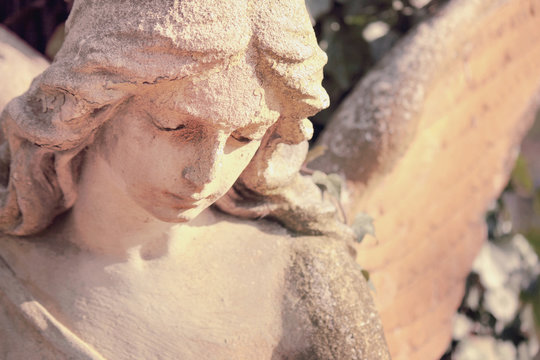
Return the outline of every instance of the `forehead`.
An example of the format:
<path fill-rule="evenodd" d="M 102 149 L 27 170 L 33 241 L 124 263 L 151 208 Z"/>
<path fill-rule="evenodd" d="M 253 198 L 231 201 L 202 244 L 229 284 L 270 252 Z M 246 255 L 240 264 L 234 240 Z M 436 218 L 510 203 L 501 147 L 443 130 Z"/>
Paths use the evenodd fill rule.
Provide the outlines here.
<path fill-rule="evenodd" d="M 156 32 L 164 38 L 171 40 L 175 47 L 186 52 L 191 52 L 199 54 L 214 53 L 224 56 L 234 53 L 247 46 L 252 33 L 248 10 L 248 1 L 242 0 L 233 1 L 213 0 L 202 1 L 198 0 L 176 0 L 166 8 L 167 13 L 163 14 L 165 9 L 157 2 L 142 2 L 147 7 L 145 19 L 139 23 L 139 27 L 151 33 Z M 146 19 L 153 19 L 150 23 Z"/>
<path fill-rule="evenodd" d="M 280 77 L 264 87 L 284 86 L 299 94 L 297 100 L 314 109 L 324 108 L 326 103 L 319 77 L 325 59 L 317 44 L 303 0 L 164 0 L 140 1 L 76 0 L 67 23 L 67 32 L 63 46 L 49 72 L 52 79 L 77 79 L 76 84 L 70 84 L 69 88 L 93 102 L 103 102 L 113 98 L 118 98 L 131 91 L 130 85 L 147 83 L 154 84 L 162 80 L 167 81 L 188 77 L 205 72 L 214 64 L 226 62 L 237 54 L 245 53 L 249 48 L 256 48 L 260 55 L 257 61 L 265 64 L 268 72 L 259 78 Z M 95 90 L 102 82 L 106 82 L 106 93 Z M 56 76 L 57 72 L 66 73 L 66 76 Z"/>
<path fill-rule="evenodd" d="M 158 83 L 168 89 L 162 94 L 147 94 L 157 102 L 172 103 L 182 112 L 197 117 L 237 124 L 245 124 L 265 117 L 259 113 L 264 106 L 292 117 L 306 117 L 327 106 L 327 97 L 320 84 L 325 59 L 317 44 L 303 0 L 175 0 L 131 1 L 128 7 L 124 1 L 78 0 L 70 16 L 66 39 L 53 68 L 57 71 L 70 72 L 68 76 L 55 78 L 78 79 L 74 91 L 95 102 L 103 102 L 141 93 L 141 88 L 149 88 Z M 244 57 L 251 51 L 256 51 L 258 57 L 251 59 L 252 67 L 228 67 L 232 57 Z M 107 93 L 95 91 L 97 87 L 102 88 L 105 81 Z M 279 103 L 273 97 L 282 94 Z M 254 68 L 255 62 L 259 71 L 256 75 Z M 100 6 L 105 2 L 111 6 Z M 217 68 L 221 74 L 213 73 Z M 76 34 L 85 34 L 82 38 Z"/>
<path fill-rule="evenodd" d="M 279 104 L 261 83 L 257 76 L 255 68 L 242 56 L 222 67 L 181 80 L 172 81 L 165 84 L 161 84 L 149 90 L 147 96 L 156 106 L 156 110 L 163 109 L 163 113 L 183 115 L 201 120 L 220 128 L 241 128 L 253 125 L 269 126 L 274 123 L 279 115 Z"/>

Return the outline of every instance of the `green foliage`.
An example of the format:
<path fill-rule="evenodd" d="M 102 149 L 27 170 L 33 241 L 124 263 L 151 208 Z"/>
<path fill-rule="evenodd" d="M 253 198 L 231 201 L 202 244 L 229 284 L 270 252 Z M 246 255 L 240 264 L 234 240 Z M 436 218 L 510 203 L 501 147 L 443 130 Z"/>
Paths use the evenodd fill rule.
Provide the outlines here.
<path fill-rule="evenodd" d="M 523 234 L 531 245 L 534 250 L 535 250 L 536 254 L 540 257 L 540 229 L 538 228 L 531 228 L 524 232 Z"/>
<path fill-rule="evenodd" d="M 527 163 L 525 159 L 522 155 L 519 155 L 516 161 L 514 168 L 512 172 L 511 177 L 512 184 L 518 192 L 524 194 L 528 195 L 532 194 L 534 189 L 534 185 L 533 180 L 528 167 Z"/>
<path fill-rule="evenodd" d="M 361 272 L 363 276 L 367 283 L 369 289 L 375 293 L 376 293 L 376 289 L 373 283 L 370 278 L 370 274 L 367 270 L 363 269 L 362 268 Z"/>
<path fill-rule="evenodd" d="M 372 66 L 389 50 L 398 39 L 415 25 L 434 12 L 448 0 L 431 0 L 428 5 L 422 8 L 416 8 L 407 0 L 306 0 L 306 5 L 314 22 L 314 26 L 320 46 L 328 55 L 328 63 L 325 69 L 323 85 L 329 94 L 331 102 L 330 108 L 321 112 L 311 119 L 320 128 L 325 125 L 338 105 L 367 71 Z M 388 28 L 387 32 L 377 39 L 366 39 L 364 32 L 369 25 L 377 22 L 385 24 Z"/>
<path fill-rule="evenodd" d="M 533 210 L 535 215 L 540 216 L 540 188 L 536 188 L 534 192 L 533 203 Z"/>
<path fill-rule="evenodd" d="M 327 146 L 323 145 L 317 145 L 319 146 L 312 147 L 309 151 L 307 155 L 305 160 L 305 164 L 309 164 L 309 163 L 323 155 L 326 151 L 327 150 Z"/>
<path fill-rule="evenodd" d="M 326 68 L 325 81 L 325 85 L 329 86 L 328 90 L 340 94 L 348 90 L 358 79 L 359 75 L 363 73 L 365 68 L 370 64 L 369 51 L 367 44 L 362 35 L 363 26 L 349 25 L 344 22 L 344 19 L 335 15 L 331 15 L 324 18 L 320 27 L 320 34 L 321 44 L 325 49 L 328 55 L 328 63 Z"/>
<path fill-rule="evenodd" d="M 356 236 L 356 240 L 359 244 L 363 239 L 368 234 L 375 237 L 375 228 L 373 222 L 373 218 L 369 215 L 365 213 L 358 213 L 355 218 L 351 226 Z"/>
<path fill-rule="evenodd" d="M 514 168 L 511 174 L 511 189 L 517 193 L 523 200 L 527 199 L 532 206 L 529 208 L 531 212 L 530 216 L 537 219 L 540 217 L 540 188 L 535 188 L 534 181 L 529 165 L 525 157 L 520 154 L 516 160 Z M 522 292 L 521 297 L 522 301 L 531 305 L 537 337 L 540 333 L 540 275 L 528 288 Z M 526 229 L 522 229 L 523 234 L 539 258 L 540 256 L 540 227 L 537 226 L 537 222 L 531 222 Z M 529 135 L 537 137 L 540 135 L 538 131 L 540 121 L 537 120 Z"/>
<path fill-rule="evenodd" d="M 343 215 L 344 216 L 342 207 L 340 201 L 343 185 L 343 179 L 337 174 L 329 174 L 316 170 L 311 174 L 312 181 L 324 192 L 328 193 L 333 198 L 334 202 Z M 372 217 L 364 213 L 360 213 L 355 216 L 351 226 L 356 236 L 356 240 L 359 244 L 367 234 L 375 236 L 375 230 Z"/>
<path fill-rule="evenodd" d="M 532 307 L 533 318 L 536 330 L 537 338 L 540 333 L 540 275 L 529 287 L 529 288 L 522 292 L 521 296 L 521 300 L 526 303 L 529 303 Z"/>
<path fill-rule="evenodd" d="M 322 191 L 326 191 L 334 198 L 339 201 L 341 195 L 342 185 L 342 181 L 341 177 L 337 174 L 326 174 L 318 170 L 313 172 L 312 177 L 312 181 L 321 188 Z"/>
<path fill-rule="evenodd" d="M 63 24 L 58 25 L 54 32 L 48 41 L 46 46 L 45 53 L 49 59 L 54 59 L 55 56 L 60 49 L 63 43 L 65 35 L 65 23 L 61 23 Z"/>

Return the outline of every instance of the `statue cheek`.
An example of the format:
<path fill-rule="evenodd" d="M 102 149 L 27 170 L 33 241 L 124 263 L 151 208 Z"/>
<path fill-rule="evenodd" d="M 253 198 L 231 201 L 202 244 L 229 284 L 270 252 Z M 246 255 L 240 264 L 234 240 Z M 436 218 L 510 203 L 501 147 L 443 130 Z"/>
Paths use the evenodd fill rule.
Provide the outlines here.
<path fill-rule="evenodd" d="M 255 142 L 247 145 L 230 153 L 225 155 L 223 162 L 224 175 L 227 179 L 227 188 L 224 190 L 226 191 L 233 185 L 243 172 L 248 166 L 254 157 L 258 149 L 260 142 Z"/>

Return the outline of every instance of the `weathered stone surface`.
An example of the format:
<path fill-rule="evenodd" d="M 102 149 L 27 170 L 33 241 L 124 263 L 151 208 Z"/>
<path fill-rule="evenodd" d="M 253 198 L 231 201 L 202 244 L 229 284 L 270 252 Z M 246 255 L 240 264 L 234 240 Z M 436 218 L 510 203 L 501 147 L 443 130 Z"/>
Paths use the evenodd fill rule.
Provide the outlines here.
<path fill-rule="evenodd" d="M 122 359 L 163 357 L 189 359 L 389 359 L 379 319 L 362 276 L 343 242 L 324 237 L 292 238 L 277 224 L 264 221 L 254 222 L 236 219 L 218 213 L 205 212 L 202 217 L 182 227 L 177 226 L 172 230 L 180 236 L 158 256 L 151 246 L 141 250 L 147 259 L 118 262 L 110 258 L 97 258 L 69 244 L 68 239 L 59 238 L 54 228 L 31 242 L 4 236 L 0 256 L 0 357 L 9 360 L 27 359 L 38 353 L 45 359 Z"/>
<path fill-rule="evenodd" d="M 325 55 L 317 46 L 303 1 L 195 1 L 111 2 L 99 1 L 75 1 L 63 46 L 52 65 L 34 80 L 28 91 L 9 102 L 1 116 L 0 171 L 0 286 L 0 359 L 132 359 L 136 358 L 227 359 L 389 359 L 382 327 L 359 266 L 354 262 L 346 231 L 339 237 L 341 225 L 336 219 L 335 209 L 322 202 L 319 188 L 298 174 L 312 129 L 305 117 L 327 106 L 327 96 L 320 84 Z M 221 209 L 245 217 L 272 215 L 291 227 L 323 236 L 309 237 L 293 236 L 276 223 L 235 218 L 208 208 L 234 185 Z M 17 71 L 17 65 L 7 60 L 3 68 Z M 0 99 L 17 94 L 0 92 Z"/>
<path fill-rule="evenodd" d="M 488 205 L 499 193 L 506 182 L 521 139 L 530 124 L 537 106 L 540 87 L 540 0 L 504 1 L 482 0 L 455 0 L 435 18 L 421 25 L 409 35 L 369 74 L 364 78 L 338 111 L 319 143 L 328 147 L 327 153 L 313 162 L 310 167 L 345 174 L 351 195 L 349 204 L 345 204 L 351 220 L 358 211 L 367 212 L 375 218 L 377 239 L 367 239 L 358 248 L 358 261 L 371 272 L 377 292 L 376 301 L 394 359 L 436 359 L 443 353 L 450 340 L 451 318 L 461 299 L 465 278 L 485 237 L 484 214 Z"/>

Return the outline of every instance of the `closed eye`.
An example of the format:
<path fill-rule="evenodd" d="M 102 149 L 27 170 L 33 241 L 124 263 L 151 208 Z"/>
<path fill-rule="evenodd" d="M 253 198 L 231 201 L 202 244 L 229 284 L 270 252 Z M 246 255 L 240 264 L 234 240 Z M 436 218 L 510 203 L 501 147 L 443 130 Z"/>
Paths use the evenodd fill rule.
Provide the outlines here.
<path fill-rule="evenodd" d="M 254 140 L 237 134 L 234 134 L 234 133 L 230 135 L 237 141 L 243 143 L 249 143 Z"/>
<path fill-rule="evenodd" d="M 182 124 L 181 124 L 174 128 L 161 127 L 159 125 L 158 128 L 159 129 L 163 131 L 176 131 L 184 129 L 186 126 Z"/>
<path fill-rule="evenodd" d="M 144 110 L 154 125 L 155 126 L 160 130 L 163 131 L 178 131 L 184 129 L 186 126 L 183 124 L 179 124 L 178 126 L 174 127 L 167 127 L 162 125 L 162 122 L 157 121 L 155 117 L 151 115 L 148 111 Z"/>

